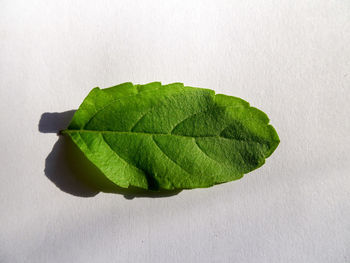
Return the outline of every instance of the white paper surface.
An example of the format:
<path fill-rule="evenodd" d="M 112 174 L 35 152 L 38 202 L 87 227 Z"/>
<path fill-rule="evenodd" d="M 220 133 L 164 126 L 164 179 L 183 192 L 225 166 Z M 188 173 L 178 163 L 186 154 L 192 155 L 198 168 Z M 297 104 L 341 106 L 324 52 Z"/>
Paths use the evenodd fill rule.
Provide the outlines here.
<path fill-rule="evenodd" d="M 0 177 L 0 262 L 269 262 L 333 262 L 350 262 L 350 1 L 303 0 L 239 1 L 25 1 L 2 0 L 0 4 Z M 76 109 L 90 90 L 96 86 L 103 88 L 124 82 L 145 83 L 157 80 L 165 83 L 180 82 L 243 98 L 268 114 L 281 139 L 280 145 L 263 167 L 247 175 L 241 180 L 205 189 L 186 191 L 172 197 L 127 199 L 122 195 L 99 193 L 93 197 L 71 179 L 58 143 L 54 154 L 49 155 L 58 138 L 54 132 L 67 122 L 68 114 L 54 114 Z M 66 188 L 66 192 L 57 187 L 45 174 L 45 165 L 50 174 Z"/>

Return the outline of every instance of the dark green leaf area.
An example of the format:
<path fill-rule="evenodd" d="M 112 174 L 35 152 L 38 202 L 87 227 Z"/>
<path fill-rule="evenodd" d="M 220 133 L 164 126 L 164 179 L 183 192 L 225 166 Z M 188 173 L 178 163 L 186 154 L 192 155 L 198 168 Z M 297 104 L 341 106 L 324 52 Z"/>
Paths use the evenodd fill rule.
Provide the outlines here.
<path fill-rule="evenodd" d="M 130 186 L 153 190 L 162 189 L 184 189 L 211 186 L 215 184 L 226 182 L 241 178 L 245 174 L 261 166 L 277 147 L 279 143 L 279 138 L 273 127 L 268 124 L 269 120 L 266 114 L 255 108 L 249 106 L 247 102 L 238 98 L 214 93 L 212 90 L 188 87 L 184 87 L 180 82 L 162 86 L 158 81 L 144 85 L 134 85 L 130 83 L 126 83 L 107 89 L 93 89 L 76 112 L 71 123 L 64 133 L 68 134 L 86 156 L 110 181 L 117 185 L 125 188 Z"/>

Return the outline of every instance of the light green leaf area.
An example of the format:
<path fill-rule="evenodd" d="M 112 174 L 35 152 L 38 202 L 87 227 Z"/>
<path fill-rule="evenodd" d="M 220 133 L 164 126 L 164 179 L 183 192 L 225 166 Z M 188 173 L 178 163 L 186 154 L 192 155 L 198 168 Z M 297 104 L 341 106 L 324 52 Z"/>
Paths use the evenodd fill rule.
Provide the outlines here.
<path fill-rule="evenodd" d="M 127 83 L 105 89 L 94 88 L 85 99 L 75 114 L 68 128 L 61 133 L 69 135 L 85 155 L 111 182 L 123 188 L 134 187 L 153 190 L 166 189 L 184 189 L 206 187 L 238 179 L 247 173 L 261 166 L 279 144 L 278 136 L 265 113 L 251 106 L 242 99 L 215 93 L 213 90 L 188 87 L 179 82 L 163 86 L 158 81 L 144 85 L 135 85 Z"/>

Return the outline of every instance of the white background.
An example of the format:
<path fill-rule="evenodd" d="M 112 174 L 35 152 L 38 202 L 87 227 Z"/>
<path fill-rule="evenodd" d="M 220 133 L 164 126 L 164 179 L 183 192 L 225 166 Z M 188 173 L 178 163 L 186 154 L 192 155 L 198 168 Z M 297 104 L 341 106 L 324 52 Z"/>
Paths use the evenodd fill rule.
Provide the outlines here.
<path fill-rule="evenodd" d="M 346 0 L 330 1 L 323 0 L 267 1 L 254 0 L 212 1 L 2 1 L 0 5 L 0 210 L 0 262 L 260 262 L 328 262 L 337 263 L 350 261 L 350 2 Z M 157 80 L 163 83 L 182 82 L 188 85 L 213 89 L 217 92 L 241 97 L 268 114 L 281 139 L 280 145 L 263 167 L 247 175 L 241 180 L 205 189 L 185 191 L 171 197 L 126 199 L 123 195 L 100 193 L 94 196 L 69 186 L 69 178 L 63 191 L 44 172 L 45 168 L 56 176 L 71 176 L 62 156 L 49 155 L 58 138 L 54 132 L 68 121 L 50 113 L 76 109 L 90 90 L 96 86 L 103 88 L 124 82 L 145 83 Z M 60 152 L 60 143 L 55 146 Z"/>

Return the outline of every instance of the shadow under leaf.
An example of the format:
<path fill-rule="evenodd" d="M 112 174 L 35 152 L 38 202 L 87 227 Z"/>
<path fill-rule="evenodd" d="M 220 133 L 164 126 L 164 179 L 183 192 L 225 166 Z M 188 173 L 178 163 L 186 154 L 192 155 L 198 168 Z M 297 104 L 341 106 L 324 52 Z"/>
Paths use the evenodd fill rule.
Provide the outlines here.
<path fill-rule="evenodd" d="M 65 192 L 76 196 L 85 197 L 91 197 L 96 195 L 100 192 L 112 193 L 124 195 L 125 199 L 132 199 L 136 197 L 166 197 L 178 194 L 182 190 L 170 191 L 149 191 L 137 188 L 123 188 L 119 187 L 105 177 L 103 173 L 92 163 L 89 161 L 76 145 L 72 142 L 70 138 L 66 136 L 59 136 L 58 140 L 55 144 L 52 150 L 45 160 L 45 175 L 60 189 Z M 39 131 L 43 133 L 59 133 L 59 131 L 67 127 L 75 111 L 73 110 L 60 113 L 46 113 L 42 114 L 39 124 Z"/>

